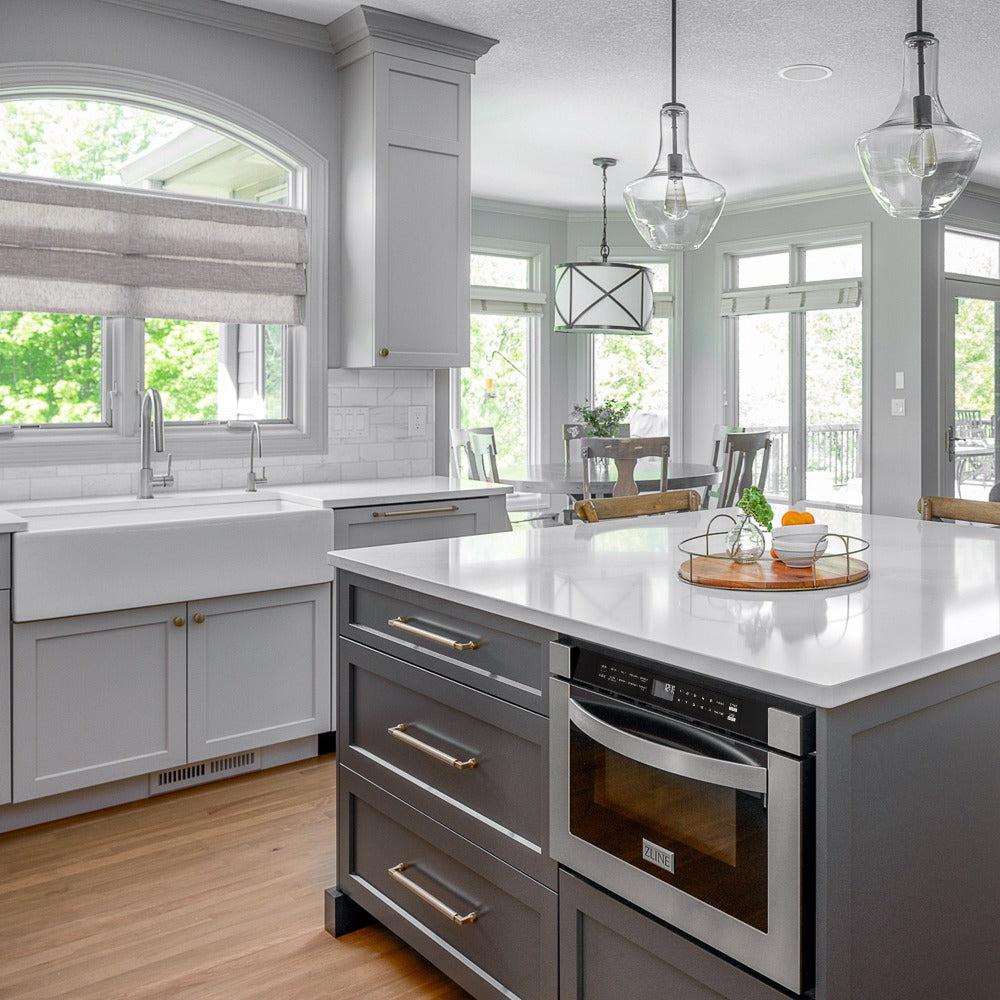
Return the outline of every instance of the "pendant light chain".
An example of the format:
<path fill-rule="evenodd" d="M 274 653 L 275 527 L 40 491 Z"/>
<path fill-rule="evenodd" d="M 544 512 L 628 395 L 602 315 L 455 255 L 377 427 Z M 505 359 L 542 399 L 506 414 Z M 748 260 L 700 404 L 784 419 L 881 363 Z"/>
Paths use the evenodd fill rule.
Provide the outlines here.
<path fill-rule="evenodd" d="M 917 33 L 923 33 L 923 0 L 916 0 L 916 29 Z"/>
<path fill-rule="evenodd" d="M 602 176 L 603 182 L 602 191 L 603 219 L 602 240 L 600 250 L 602 262 L 606 264 L 610 253 L 610 249 L 607 238 L 607 175 L 608 163 L 602 163 Z"/>

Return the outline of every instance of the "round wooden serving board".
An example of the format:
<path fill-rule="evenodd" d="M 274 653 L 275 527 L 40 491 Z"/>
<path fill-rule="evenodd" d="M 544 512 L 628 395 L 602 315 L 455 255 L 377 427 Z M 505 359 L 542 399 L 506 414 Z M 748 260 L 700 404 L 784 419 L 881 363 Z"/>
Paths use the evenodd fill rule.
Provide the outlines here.
<path fill-rule="evenodd" d="M 695 585 L 724 589 L 750 591 L 797 591 L 843 587 L 861 582 L 869 576 L 869 565 L 862 560 L 835 556 L 822 559 L 815 565 L 815 581 L 812 567 L 791 567 L 776 559 L 763 559 L 758 562 L 745 564 L 717 557 L 695 556 L 682 562 L 679 568 L 680 578 Z"/>

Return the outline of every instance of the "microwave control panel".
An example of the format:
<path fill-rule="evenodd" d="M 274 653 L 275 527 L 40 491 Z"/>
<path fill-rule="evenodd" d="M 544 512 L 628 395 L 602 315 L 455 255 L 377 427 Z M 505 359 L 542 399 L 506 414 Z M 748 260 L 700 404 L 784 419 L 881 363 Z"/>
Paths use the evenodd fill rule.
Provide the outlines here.
<path fill-rule="evenodd" d="M 572 670 L 572 679 L 644 704 L 655 709 L 662 709 L 731 732 L 760 740 L 766 740 L 767 704 L 750 694 L 729 693 L 721 687 L 696 683 L 660 664 L 649 668 L 616 658 L 586 647 L 578 647 Z"/>

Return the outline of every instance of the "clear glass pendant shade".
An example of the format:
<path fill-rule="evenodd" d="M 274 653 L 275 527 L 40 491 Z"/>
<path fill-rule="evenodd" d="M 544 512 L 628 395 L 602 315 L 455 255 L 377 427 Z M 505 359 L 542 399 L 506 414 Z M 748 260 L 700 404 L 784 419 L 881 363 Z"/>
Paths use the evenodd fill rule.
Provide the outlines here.
<path fill-rule="evenodd" d="M 628 212 L 636 229 L 651 248 L 660 251 L 679 251 L 695 249 L 702 245 L 714 229 L 724 207 L 726 192 L 720 184 L 701 175 L 691 160 L 688 137 L 688 113 L 683 104 L 669 103 L 662 106 L 660 117 L 660 147 L 658 157 L 650 172 L 625 187 L 624 196 Z"/>
<path fill-rule="evenodd" d="M 897 106 L 888 121 L 857 138 L 856 148 L 865 180 L 876 199 L 890 216 L 905 219 L 933 219 L 944 214 L 964 190 L 978 162 L 982 144 L 977 135 L 956 125 L 943 109 L 938 92 L 938 41 L 931 33 L 915 32 L 905 37 L 903 64 L 903 86 Z"/>

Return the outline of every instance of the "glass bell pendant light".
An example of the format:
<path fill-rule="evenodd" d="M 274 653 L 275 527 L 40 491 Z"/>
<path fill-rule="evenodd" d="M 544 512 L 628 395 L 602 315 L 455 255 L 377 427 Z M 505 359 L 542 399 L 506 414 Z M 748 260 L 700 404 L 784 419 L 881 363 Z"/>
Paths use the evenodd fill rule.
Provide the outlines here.
<path fill-rule="evenodd" d="M 680 251 L 699 248 L 712 232 L 723 210 L 726 194 L 722 185 L 701 175 L 693 163 L 688 142 L 688 111 L 684 105 L 677 102 L 676 71 L 676 0 L 672 0 L 671 67 L 672 94 L 670 102 L 662 106 L 660 114 L 660 144 L 658 156 L 650 172 L 626 186 L 624 196 L 628 212 L 636 229 L 650 247 L 660 251 Z"/>
<path fill-rule="evenodd" d="M 917 0 L 917 29 L 904 37 L 902 92 L 896 107 L 887 122 L 857 138 L 856 148 L 865 180 L 873 195 L 890 216 L 905 219 L 930 219 L 942 216 L 964 190 L 978 161 L 982 144 L 977 135 L 956 125 L 943 110 L 938 92 L 938 39 L 923 29 L 923 2 Z"/>
<path fill-rule="evenodd" d="M 610 249 L 607 238 L 607 169 L 618 162 L 613 158 L 597 157 L 592 162 L 602 170 L 603 225 L 600 262 L 588 261 L 559 264 L 556 268 L 554 300 L 555 314 L 554 332 L 630 335 L 650 335 L 653 310 L 652 271 L 638 264 L 609 262 Z"/>

